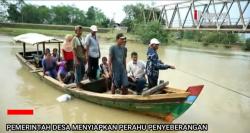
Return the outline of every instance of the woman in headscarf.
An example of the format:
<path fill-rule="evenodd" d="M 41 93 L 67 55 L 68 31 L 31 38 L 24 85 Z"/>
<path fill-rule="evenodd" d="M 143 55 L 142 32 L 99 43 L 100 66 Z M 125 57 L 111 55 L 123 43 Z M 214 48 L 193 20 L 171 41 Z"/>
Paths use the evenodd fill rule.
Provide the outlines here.
<path fill-rule="evenodd" d="M 65 40 L 63 44 L 62 51 L 62 55 L 64 60 L 66 61 L 66 65 L 69 70 L 68 71 L 74 70 L 73 69 L 73 58 L 74 60 L 73 52 L 73 48 L 72 43 L 73 35 L 69 34 L 68 33 L 65 37 Z"/>

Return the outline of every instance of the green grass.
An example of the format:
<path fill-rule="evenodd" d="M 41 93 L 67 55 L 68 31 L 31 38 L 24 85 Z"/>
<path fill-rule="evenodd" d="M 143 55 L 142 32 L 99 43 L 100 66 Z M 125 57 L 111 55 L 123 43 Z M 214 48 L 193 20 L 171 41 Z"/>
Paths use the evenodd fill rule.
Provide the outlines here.
<path fill-rule="evenodd" d="M 0 29 L 0 33 L 8 35 L 15 36 L 26 33 L 37 33 L 53 36 L 63 36 L 67 34 L 72 34 L 72 32 L 71 31 L 59 30 L 53 30 L 37 29 L 32 29 L 16 28 L 5 28 L 1 27 Z"/>
<path fill-rule="evenodd" d="M 74 27 L 73 25 L 61 25 L 45 24 L 40 24 L 24 23 L 0 23 L 0 27 L 5 27 L 16 28 L 33 29 L 39 29 L 52 30 L 50 29 L 57 30 L 64 30 L 71 31 L 75 28 Z M 105 33 L 111 31 L 111 28 L 98 28 L 98 32 L 101 33 Z M 84 31 L 88 32 L 90 31 L 89 27 L 84 27 L 84 26 L 82 27 Z"/>
<path fill-rule="evenodd" d="M 205 45 L 204 46 L 204 42 L 197 42 L 186 39 L 182 39 L 178 40 L 170 40 L 169 42 L 170 46 L 175 47 L 193 48 L 198 49 L 205 49 L 218 50 L 229 49 L 233 48 L 236 49 L 240 49 L 238 48 L 242 46 L 238 45 L 228 45 L 224 44 L 212 43 Z"/>
<path fill-rule="evenodd" d="M 0 27 L 0 34 L 3 34 L 12 36 L 16 36 L 21 34 L 30 33 L 38 33 L 51 36 L 63 37 L 67 34 L 74 34 L 74 31 L 62 30 L 55 30 L 39 29 L 34 29 L 18 28 L 10 28 Z M 110 40 L 114 41 L 116 36 L 117 32 L 113 31 L 115 32 L 110 31 L 112 32 L 102 33 L 98 33 L 98 37 L 102 38 L 100 39 Z M 127 37 L 129 41 L 139 41 L 136 36 L 128 33 L 124 33 Z M 83 32 L 83 35 L 85 35 L 89 33 L 90 32 Z"/>
<path fill-rule="evenodd" d="M 74 31 L 64 30 L 46 29 L 39 29 L 35 28 L 31 29 L 25 28 L 16 28 L 4 27 L 0 27 L 0 34 L 10 35 L 11 36 L 15 36 L 26 33 L 38 33 L 50 36 L 63 37 L 67 34 L 74 34 Z M 184 39 L 176 40 L 169 38 L 169 40 L 168 44 L 162 44 L 164 45 L 168 45 L 172 47 L 183 47 L 187 48 L 206 49 L 213 49 L 211 50 L 220 49 L 228 49 L 226 44 L 210 44 L 206 46 L 201 42 L 195 42 L 190 40 Z M 115 41 L 115 37 L 118 32 L 116 31 L 112 31 L 104 33 L 99 33 L 97 34 L 100 39 L 108 41 Z M 140 38 L 136 35 L 128 33 L 123 33 L 127 36 L 127 40 L 130 41 L 132 41 L 138 43 L 143 43 L 138 39 Z M 232 47 L 239 49 L 240 46 L 236 45 L 235 45 Z M 84 36 L 90 32 L 84 32 L 83 35 Z"/>

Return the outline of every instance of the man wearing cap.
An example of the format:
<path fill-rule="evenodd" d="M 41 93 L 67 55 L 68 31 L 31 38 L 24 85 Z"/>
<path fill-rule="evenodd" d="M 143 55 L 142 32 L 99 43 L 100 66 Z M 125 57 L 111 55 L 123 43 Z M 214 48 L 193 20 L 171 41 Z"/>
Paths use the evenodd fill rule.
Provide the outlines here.
<path fill-rule="evenodd" d="M 165 70 L 169 68 L 174 69 L 175 69 L 175 66 L 173 66 L 165 64 L 160 60 L 159 59 L 157 52 L 157 51 L 159 47 L 160 42 L 155 38 L 154 38 L 150 40 L 149 49 L 148 47 L 147 56 L 146 72 L 148 79 L 148 88 L 153 88 L 151 87 L 157 86 L 158 79 L 159 75 L 159 70 Z"/>
<path fill-rule="evenodd" d="M 98 31 L 97 26 L 93 25 L 90 27 L 91 33 L 86 36 L 85 41 L 86 48 L 88 57 L 87 56 L 88 60 L 88 76 L 90 80 L 92 80 L 96 79 L 97 75 L 98 65 L 99 64 L 100 52 L 99 44 L 98 40 L 96 36 L 96 32 Z"/>
<path fill-rule="evenodd" d="M 75 81 L 77 85 L 77 87 L 79 87 L 81 79 L 82 81 L 85 73 L 86 56 L 86 51 L 82 43 L 82 27 L 78 25 L 79 26 L 75 26 L 75 32 L 76 34 L 72 40 L 74 55 L 75 74 Z"/>
<path fill-rule="evenodd" d="M 125 96 L 128 92 L 127 88 L 126 88 L 128 85 L 128 79 L 126 69 L 126 58 L 127 52 L 124 47 L 124 46 L 126 42 L 126 38 L 122 33 L 118 33 L 116 37 L 116 42 L 117 44 L 110 47 L 109 52 L 109 63 L 110 71 L 111 69 L 110 75 L 112 75 L 112 84 L 111 88 L 112 94 L 115 94 L 115 89 L 120 88 L 121 88 L 123 96 L 124 94 Z"/>

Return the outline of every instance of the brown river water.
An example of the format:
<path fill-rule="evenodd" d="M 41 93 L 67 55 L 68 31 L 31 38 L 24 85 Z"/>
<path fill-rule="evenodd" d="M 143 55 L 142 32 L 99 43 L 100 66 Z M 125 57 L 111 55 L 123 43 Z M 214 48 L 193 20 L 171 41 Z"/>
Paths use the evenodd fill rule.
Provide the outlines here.
<path fill-rule="evenodd" d="M 185 89 L 191 85 L 205 84 L 205 88 L 190 109 L 174 121 L 174 123 L 208 123 L 208 132 L 215 133 L 248 133 L 250 129 L 250 54 L 242 52 L 237 53 L 228 51 L 213 52 L 199 51 L 194 51 L 189 49 L 169 48 L 164 46 L 160 46 L 159 55 L 162 61 L 176 66 L 176 70 L 168 70 L 160 72 L 160 79 L 169 80 L 171 86 Z M 131 112 L 105 107 L 74 98 L 70 101 L 62 103 L 57 102 L 56 98 L 64 93 L 57 90 L 41 81 L 38 77 L 35 76 L 22 66 L 15 56 L 15 53 L 22 50 L 22 46 L 11 44 L 12 37 L 8 36 L 0 35 L 0 58 L 1 56 L 0 73 L 0 133 L 5 133 L 5 123 L 133 123 L 155 123 L 160 124 L 165 123 L 163 120 Z M 131 43 L 133 42 L 127 42 L 128 52 L 128 56 L 127 60 L 130 60 L 130 54 L 133 50 L 138 52 L 140 59 L 145 60 L 147 47 L 146 45 Z M 28 109 L 34 109 L 34 116 L 7 116 L 6 109 L 17 109 L 15 108 Z M 101 51 L 103 56 L 108 54 L 108 50 L 113 42 L 102 41 L 101 44 Z M 32 46 L 29 46 L 28 49 L 36 49 Z"/>

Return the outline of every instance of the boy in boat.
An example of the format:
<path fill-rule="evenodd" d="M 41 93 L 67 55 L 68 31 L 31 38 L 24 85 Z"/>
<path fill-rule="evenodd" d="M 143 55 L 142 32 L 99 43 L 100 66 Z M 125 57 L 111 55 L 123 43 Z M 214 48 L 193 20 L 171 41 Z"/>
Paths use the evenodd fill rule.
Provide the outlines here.
<path fill-rule="evenodd" d="M 77 87 L 80 87 L 80 83 L 84 76 L 85 72 L 85 65 L 87 61 L 86 56 L 86 50 L 83 45 L 82 42 L 82 27 L 78 25 L 78 26 L 75 27 L 75 31 L 76 35 L 74 37 L 72 41 L 74 54 L 74 58 L 75 72 L 75 80 Z"/>
<path fill-rule="evenodd" d="M 58 61 L 59 61 L 59 57 L 60 58 L 58 53 L 58 49 L 57 48 L 53 48 L 52 52 L 52 56 Z"/>
<path fill-rule="evenodd" d="M 97 26 L 95 25 L 93 25 L 90 27 L 91 33 L 88 34 L 85 39 L 85 43 L 87 52 L 88 64 L 88 72 L 87 70 L 88 78 L 91 80 L 96 80 L 97 78 L 97 73 L 99 61 L 99 59 L 101 55 L 100 51 L 98 37 L 97 39 L 96 33 L 98 30 L 97 31 Z"/>
<path fill-rule="evenodd" d="M 100 74 L 101 77 L 105 78 L 106 90 L 107 91 L 108 91 L 111 85 L 111 78 L 109 74 L 110 71 L 109 66 L 107 62 L 107 57 L 102 57 L 102 64 L 100 64 L 100 72 L 101 76 Z"/>
<path fill-rule="evenodd" d="M 147 56 L 146 72 L 148 79 L 148 88 L 153 88 L 151 87 L 157 86 L 158 79 L 159 75 L 159 70 L 165 70 L 169 68 L 174 69 L 175 69 L 175 66 L 173 66 L 165 64 L 160 60 L 159 59 L 157 51 L 159 47 L 160 42 L 155 38 L 154 38 L 150 40 L 149 49 L 148 47 Z"/>
<path fill-rule="evenodd" d="M 124 46 L 126 42 L 126 38 L 122 33 L 118 33 L 116 37 L 116 42 L 117 44 L 110 47 L 109 52 L 109 61 L 110 75 L 112 75 L 112 83 L 111 90 L 112 94 L 115 94 L 115 89 L 120 88 L 121 88 L 123 96 L 124 94 L 125 96 L 128 92 L 128 91 L 126 87 L 128 86 L 128 81 L 126 69 L 126 56 L 127 54 L 125 49 Z"/>
<path fill-rule="evenodd" d="M 46 48 L 43 56 L 43 58 L 44 60 L 49 52 L 50 54 L 50 49 L 48 48 Z"/>
<path fill-rule="evenodd" d="M 146 69 L 146 65 L 141 61 L 138 61 L 138 54 L 136 52 L 132 52 L 131 55 L 131 59 L 133 60 L 129 62 L 127 66 L 128 78 L 129 81 L 133 83 L 136 83 L 134 84 L 136 85 L 131 88 L 135 87 L 135 89 L 138 95 L 140 95 L 143 90 L 143 89 L 145 86 L 146 82 L 145 73 Z"/>
<path fill-rule="evenodd" d="M 43 71 L 44 75 L 51 76 L 51 77 L 56 79 L 57 73 L 56 69 L 57 63 L 56 59 L 52 57 L 51 53 L 50 53 L 49 49 L 46 49 L 48 53 L 46 53 L 46 55 L 44 59 L 43 58 L 42 63 Z"/>
<path fill-rule="evenodd" d="M 74 81 L 74 73 L 68 68 L 67 67 L 66 63 L 67 63 L 66 61 L 62 61 L 58 63 L 59 68 L 58 72 L 57 77 L 59 81 L 66 84 L 73 83 Z"/>

